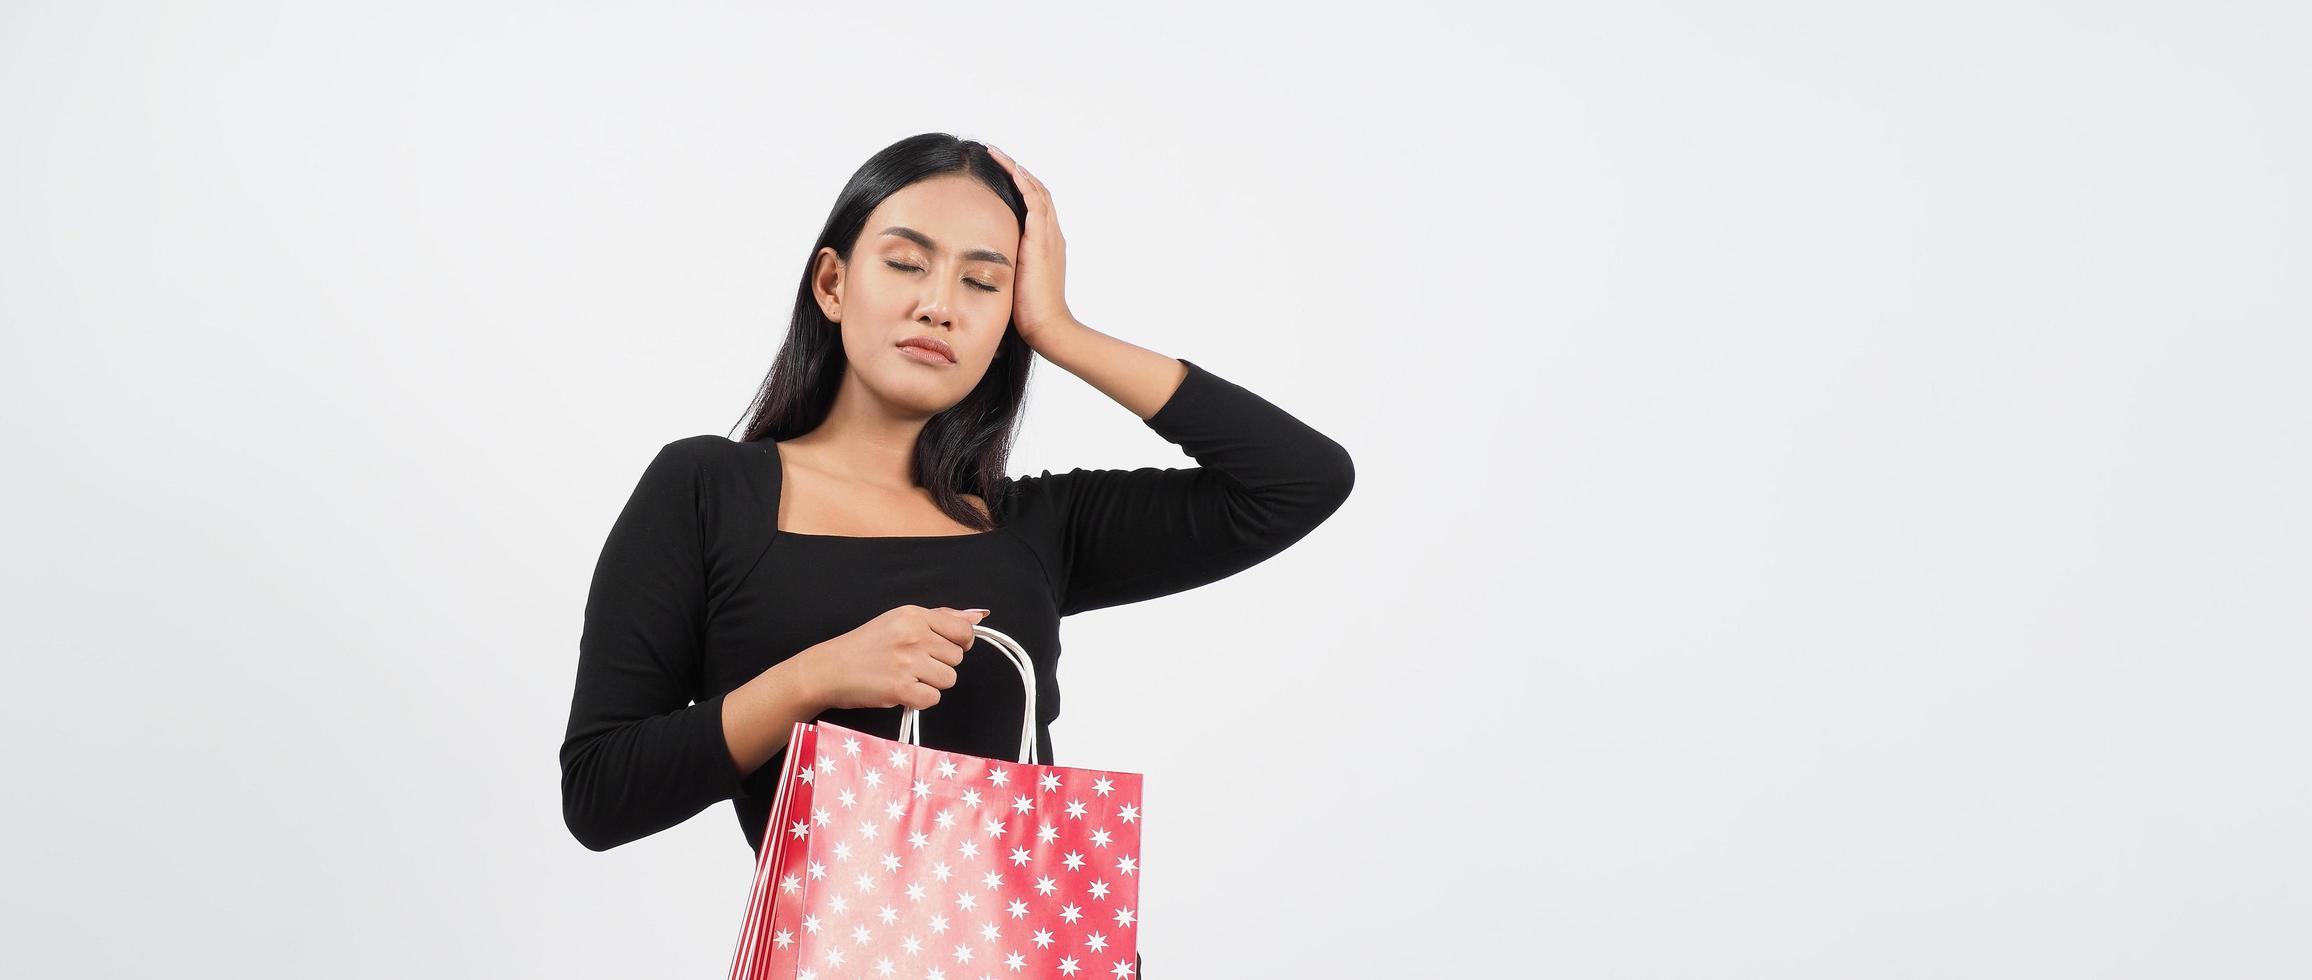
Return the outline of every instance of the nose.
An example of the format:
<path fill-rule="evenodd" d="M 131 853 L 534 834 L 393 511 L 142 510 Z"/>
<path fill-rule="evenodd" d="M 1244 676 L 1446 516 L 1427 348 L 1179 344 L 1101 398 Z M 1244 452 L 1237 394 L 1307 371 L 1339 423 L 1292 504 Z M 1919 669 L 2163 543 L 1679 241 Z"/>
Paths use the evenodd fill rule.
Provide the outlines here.
<path fill-rule="evenodd" d="M 945 276 L 942 281 L 932 286 L 930 294 L 920 305 L 917 320 L 923 323 L 944 328 L 953 328 L 955 292 L 960 286 L 956 276 Z"/>

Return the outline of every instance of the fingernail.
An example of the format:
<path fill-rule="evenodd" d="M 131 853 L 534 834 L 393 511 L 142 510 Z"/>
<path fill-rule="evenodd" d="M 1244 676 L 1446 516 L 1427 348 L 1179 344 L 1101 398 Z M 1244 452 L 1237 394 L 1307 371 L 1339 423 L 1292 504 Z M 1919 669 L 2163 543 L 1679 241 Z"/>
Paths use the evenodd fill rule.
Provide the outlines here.
<path fill-rule="evenodd" d="M 979 608 L 962 610 L 966 613 L 979 613 L 983 618 L 991 612 L 991 610 Z"/>

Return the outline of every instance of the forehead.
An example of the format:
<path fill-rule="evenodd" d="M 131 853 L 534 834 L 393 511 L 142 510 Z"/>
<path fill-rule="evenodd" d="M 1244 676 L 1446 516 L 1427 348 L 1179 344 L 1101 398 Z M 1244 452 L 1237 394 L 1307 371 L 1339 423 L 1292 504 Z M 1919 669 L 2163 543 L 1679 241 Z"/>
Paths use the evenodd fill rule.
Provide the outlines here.
<path fill-rule="evenodd" d="M 932 237 L 942 253 L 953 254 L 969 249 L 987 249 L 1014 256 L 1019 236 L 1017 218 L 995 193 L 977 180 L 957 173 L 916 182 L 892 194 L 874 208 L 863 231 L 863 244 L 912 244 L 905 239 L 881 233 L 895 224 L 908 227 Z"/>

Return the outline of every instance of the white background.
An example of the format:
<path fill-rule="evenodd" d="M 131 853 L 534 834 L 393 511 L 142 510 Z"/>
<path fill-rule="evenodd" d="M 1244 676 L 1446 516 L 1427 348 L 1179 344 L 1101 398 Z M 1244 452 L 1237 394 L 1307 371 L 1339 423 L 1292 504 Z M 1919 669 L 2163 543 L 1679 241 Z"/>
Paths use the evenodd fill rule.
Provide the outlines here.
<path fill-rule="evenodd" d="M 595 854 L 562 826 L 557 771 L 585 590 L 609 522 L 660 444 L 735 427 L 780 340 L 810 241 L 850 171 L 896 138 L 936 130 L 1002 145 L 1049 184 L 1069 243 L 1069 304 L 1100 330 L 1210 367 L 1340 440 L 1359 467 L 1350 503 L 1284 555 L 1208 588 L 1068 619 L 1060 762 L 1147 774 L 1143 949 L 1156 977 L 2037 977 L 2306 975 L 2310 526 L 2306 17 L 2290 5 L 2077 3 L 1200 5 L 336 4 L 15 3 L 0 11 L 0 430 L 8 456 L 0 942 L 12 976 L 721 977 L 737 934 L 752 858 L 725 803 L 668 832 Z M 1044 363 L 1012 469 L 1193 464 L 1090 386 Z"/>

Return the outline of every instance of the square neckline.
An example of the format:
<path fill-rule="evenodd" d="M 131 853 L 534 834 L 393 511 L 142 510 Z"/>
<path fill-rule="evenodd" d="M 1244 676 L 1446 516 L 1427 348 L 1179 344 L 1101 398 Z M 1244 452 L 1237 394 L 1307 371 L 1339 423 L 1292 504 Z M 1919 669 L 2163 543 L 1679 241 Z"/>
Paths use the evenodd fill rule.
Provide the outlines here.
<path fill-rule="evenodd" d="M 770 520 L 773 536 L 835 541 L 927 541 L 951 538 L 962 539 L 983 538 L 1006 530 L 1006 526 L 1000 524 L 994 529 L 954 534 L 901 535 L 838 535 L 791 531 L 778 526 L 778 511 L 785 492 L 786 478 L 783 453 L 775 438 L 765 437 L 764 441 L 771 457 L 776 489 L 770 508 Z"/>

